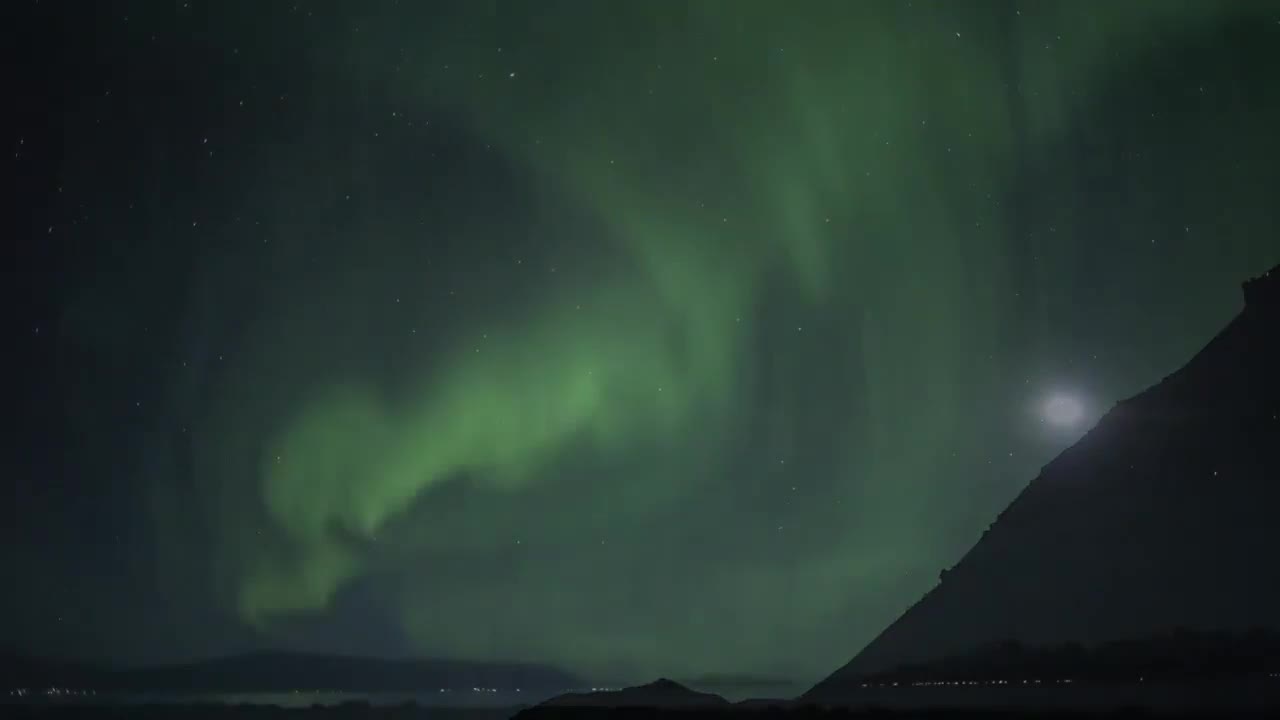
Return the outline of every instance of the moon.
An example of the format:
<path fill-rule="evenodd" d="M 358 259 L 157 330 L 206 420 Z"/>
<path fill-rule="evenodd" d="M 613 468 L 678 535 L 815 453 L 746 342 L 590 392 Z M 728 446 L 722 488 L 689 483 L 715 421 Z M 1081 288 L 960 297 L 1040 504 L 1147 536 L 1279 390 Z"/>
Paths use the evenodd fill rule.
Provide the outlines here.
<path fill-rule="evenodd" d="M 1075 427 L 1080 423 L 1084 415 L 1083 403 L 1075 396 L 1063 392 L 1050 396 L 1044 404 L 1042 414 L 1045 421 L 1053 425 L 1061 427 Z"/>

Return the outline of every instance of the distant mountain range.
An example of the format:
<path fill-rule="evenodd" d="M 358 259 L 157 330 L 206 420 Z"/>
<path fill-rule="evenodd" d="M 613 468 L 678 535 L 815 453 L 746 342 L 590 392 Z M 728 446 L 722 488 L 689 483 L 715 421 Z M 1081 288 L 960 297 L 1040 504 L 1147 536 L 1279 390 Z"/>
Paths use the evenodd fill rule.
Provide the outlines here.
<path fill-rule="evenodd" d="M 127 669 L 114 669 L 86 663 L 61 662 L 14 655 L 0 656 L 0 683 L 8 687 L 93 689 L 102 692 L 222 693 L 285 692 L 308 690 L 372 693 L 408 693 L 437 692 L 443 688 L 468 691 L 475 687 L 548 694 L 584 684 L 572 674 L 548 666 L 517 663 L 468 662 L 443 660 L 389 660 L 346 656 L 280 652 L 259 652 L 189 663 Z"/>
<path fill-rule="evenodd" d="M 802 696 L 808 701 L 838 700 L 867 680 L 914 669 L 923 677 L 999 659 L 991 672 L 1012 673 L 1018 663 L 1096 667 L 1124 664 L 1125 648 L 1149 655 L 1140 664 L 1156 662 L 1163 652 L 1187 662 L 1226 663 L 1222 653 L 1275 651 L 1274 634 L 1244 634 L 1252 628 L 1280 629 L 1280 431 L 1280 266 L 1244 284 L 1245 309 L 1184 366 L 1155 386 L 1113 408 L 1080 441 L 1050 462 L 955 566 L 941 573 L 938 584 L 843 667 Z M 1163 636 L 1181 638 L 1162 645 L 1154 639 L 1123 645 L 1120 640 Z M 1180 626 L 1202 634 L 1168 635 Z M 997 645 L 1008 652 L 989 655 Z M 1205 656 L 1192 662 L 1187 653 Z"/>

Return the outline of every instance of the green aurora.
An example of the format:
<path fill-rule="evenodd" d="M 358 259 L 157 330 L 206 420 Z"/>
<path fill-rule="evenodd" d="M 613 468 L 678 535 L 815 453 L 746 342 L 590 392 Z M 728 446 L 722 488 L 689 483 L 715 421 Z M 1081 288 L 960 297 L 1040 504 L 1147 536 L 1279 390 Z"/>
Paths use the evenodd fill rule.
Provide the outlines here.
<path fill-rule="evenodd" d="M 1280 41 L 1278 4 L 1159 0 L 1124 2 L 661 2 L 360 3 L 260 18 L 209 8 L 212 37 L 248 27 L 303 54 L 307 122 L 245 162 L 244 215 L 259 218 L 251 234 L 230 224 L 211 230 L 226 242 L 205 255 L 183 306 L 191 326 L 218 327 L 227 292 L 252 298 L 253 309 L 217 361 L 166 372 L 163 392 L 190 445 L 189 481 L 174 482 L 177 464 L 158 458 L 146 475 L 159 587 L 186 583 L 266 636 L 348 615 L 358 596 L 424 656 L 545 661 L 600 678 L 750 672 L 813 680 L 841 664 L 935 582 L 1038 469 L 1080 433 L 1047 429 L 1034 408 L 1055 389 L 1080 394 L 1091 418 L 1180 365 L 1238 309 L 1238 281 L 1280 260 L 1275 210 L 1280 98 L 1244 49 Z M 451 132 L 488 166 L 480 168 L 395 148 L 396 138 Z M 110 322 L 101 291 L 89 289 L 68 312 L 67 333 L 86 339 Z"/>
<path fill-rule="evenodd" d="M 929 583 L 946 556 L 930 520 L 966 493 L 942 487 L 952 451 L 977 448 L 1006 456 L 990 435 L 991 396 L 1018 371 L 1007 362 L 981 362 L 982 349 L 999 347 L 1010 316 L 1010 217 L 1000 209 L 1023 164 L 1070 129 L 1112 67 L 1141 61 L 1142 48 L 1214 22 L 1225 6 L 1191 3 L 1035 5 L 1032 13 L 937 4 L 918 12 L 899 3 L 830 3 L 784 14 L 774 2 L 498 5 L 490 12 L 434 24 L 469 28 L 462 42 L 412 21 L 424 48 L 390 84 L 406 105 L 452 108 L 541 187 L 590 214 L 593 237 L 558 239 L 568 256 L 579 246 L 606 245 L 613 265 L 566 275 L 493 334 L 456 327 L 449 359 L 390 388 L 364 376 L 308 387 L 263 457 L 257 482 L 284 551 L 242 568 L 239 604 L 247 619 L 324 609 L 339 589 L 379 560 L 355 545 L 395 526 L 396 553 L 444 554 L 487 566 L 508 555 L 506 570 L 462 584 L 411 574 L 398 603 L 405 629 L 423 648 L 471 658 L 498 652 L 588 669 L 630 662 L 650 672 L 779 671 L 776 663 L 800 661 L 810 673 L 835 666 Z M 730 472 L 743 417 L 763 411 L 738 392 L 740 379 L 760 372 L 750 350 L 759 299 L 771 284 L 796 299 L 795 333 L 815 314 L 838 313 L 855 344 L 862 376 L 843 413 L 809 424 L 804 406 L 786 407 L 755 449 L 758 470 L 803 485 L 823 474 L 823 498 L 809 498 L 799 539 L 779 541 L 787 523 L 763 518 L 749 487 L 706 480 Z M 335 71 L 373 78 L 391 41 L 376 40 L 403 18 L 371 16 Z M 740 558 L 704 557 L 694 537 L 704 526 L 739 536 Z M 463 477 L 482 498 L 463 510 L 435 506 L 432 491 Z M 1219 276 L 1224 289 L 1269 258 L 1256 252 Z M 1188 352 L 1225 316 L 1220 307 L 1186 334 Z M 591 472 L 565 477 L 566 455 L 588 455 Z M 549 211 L 540 231 L 567 236 Z M 812 652 L 837 627 L 848 639 Z M 1028 480 L 1040 455 L 1013 465 Z M 718 502 L 703 496 L 703 485 L 728 488 Z M 787 355 L 786 339 L 772 339 L 769 351 Z M 755 548 L 782 541 L 787 553 Z M 897 576 L 924 567 L 913 583 Z M 875 600 L 893 590 L 898 603 Z"/>

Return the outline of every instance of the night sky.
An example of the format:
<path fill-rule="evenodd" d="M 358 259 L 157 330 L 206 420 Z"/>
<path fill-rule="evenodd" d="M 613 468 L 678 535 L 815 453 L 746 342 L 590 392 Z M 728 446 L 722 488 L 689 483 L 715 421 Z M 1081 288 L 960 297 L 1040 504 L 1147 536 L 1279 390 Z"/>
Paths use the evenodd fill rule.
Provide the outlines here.
<path fill-rule="evenodd" d="M 15 179 L 3 225 L 11 253 L 4 283 L 7 385 L 0 639 L 22 651 L 133 662 L 199 657 L 260 647 L 552 663 L 595 678 L 750 672 L 810 682 L 838 667 L 932 585 L 1037 471 L 1111 406 L 1176 370 L 1241 308 L 1240 282 L 1280 262 L 1280 1 L 695 2 L 107 1 L 16 0 L 0 10 L 7 67 L 4 172 Z"/>

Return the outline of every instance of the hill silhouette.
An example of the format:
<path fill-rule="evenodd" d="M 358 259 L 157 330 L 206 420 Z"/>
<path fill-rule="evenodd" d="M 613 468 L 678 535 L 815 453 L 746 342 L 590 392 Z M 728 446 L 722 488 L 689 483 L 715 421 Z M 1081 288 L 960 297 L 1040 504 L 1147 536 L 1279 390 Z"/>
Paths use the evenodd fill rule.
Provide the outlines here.
<path fill-rule="evenodd" d="M 1151 388 L 1114 406 L 1081 440 L 1054 459 L 1003 512 L 958 564 L 942 573 L 938 584 L 848 663 L 805 694 L 806 699 L 820 701 L 841 698 L 865 677 L 909 665 L 926 665 L 1005 641 L 1030 646 L 1096 645 L 1125 639 L 1160 636 L 1174 629 L 1241 632 L 1280 624 L 1280 443 L 1280 266 L 1244 284 L 1245 308 L 1186 365 Z"/>
<path fill-rule="evenodd" d="M 538 710 L 547 711 L 570 708 L 603 708 L 704 709 L 727 708 L 730 704 L 718 695 L 694 691 L 674 681 L 663 678 L 644 685 L 613 690 L 596 691 L 584 693 L 568 693 L 548 700 L 526 712 L 531 716 L 539 715 Z"/>
<path fill-rule="evenodd" d="M 116 669 L 85 663 L 61 662 L 11 655 L 0 658 L 0 672 L 10 687 L 92 689 L 99 692 L 192 693 L 267 693 L 318 690 L 364 693 L 398 693 L 437 692 L 440 688 L 469 689 L 476 687 L 541 691 L 548 694 L 582 684 L 575 676 L 548 666 L 516 663 L 407 659 L 379 659 L 348 656 L 284 652 L 257 652 L 189 663 L 122 669 Z"/>

